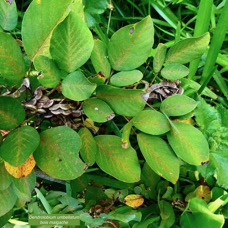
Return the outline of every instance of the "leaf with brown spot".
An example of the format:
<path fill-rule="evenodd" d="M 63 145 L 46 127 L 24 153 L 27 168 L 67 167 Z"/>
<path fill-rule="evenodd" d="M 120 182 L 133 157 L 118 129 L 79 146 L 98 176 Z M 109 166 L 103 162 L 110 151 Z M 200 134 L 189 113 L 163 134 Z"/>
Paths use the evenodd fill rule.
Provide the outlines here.
<path fill-rule="evenodd" d="M 32 171 L 35 166 L 36 163 L 34 159 L 33 155 L 30 155 L 30 156 L 26 162 L 20 166 L 19 167 L 15 167 L 6 162 L 6 161 L 4 162 L 5 166 L 5 167 L 8 172 L 9 173 L 16 178 L 19 178 L 28 176 Z"/>
<path fill-rule="evenodd" d="M 144 199 L 142 195 L 131 194 L 127 196 L 124 199 L 124 203 L 128 206 L 132 207 L 133 208 L 137 208 L 141 206 L 144 202 Z"/>

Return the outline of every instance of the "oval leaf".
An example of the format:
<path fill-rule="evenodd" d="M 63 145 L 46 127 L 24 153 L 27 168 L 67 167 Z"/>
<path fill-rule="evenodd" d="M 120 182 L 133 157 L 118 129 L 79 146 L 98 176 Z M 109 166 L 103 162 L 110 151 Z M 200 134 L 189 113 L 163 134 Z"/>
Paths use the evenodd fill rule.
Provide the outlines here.
<path fill-rule="evenodd" d="M 141 195 L 132 194 L 128 195 L 124 198 L 124 202 L 126 205 L 135 209 L 139 207 L 144 203 L 144 199 L 142 195 Z"/>
<path fill-rule="evenodd" d="M 1 96 L 0 97 L 0 129 L 8 130 L 12 129 L 16 127 L 24 121 L 25 117 L 25 111 L 21 104 L 15 99 L 11 97 Z"/>
<path fill-rule="evenodd" d="M 161 69 L 165 60 L 167 48 L 164 44 L 160 43 L 159 43 L 157 47 L 155 55 L 153 59 L 153 69 L 155 73 L 158 73 Z"/>
<path fill-rule="evenodd" d="M 94 43 L 92 34 L 88 28 L 86 24 L 78 15 L 74 13 L 70 13 L 65 20 L 58 25 L 55 29 L 52 36 L 51 41 L 50 52 L 52 57 L 57 63 L 60 69 L 64 70 L 69 73 L 73 72 L 84 64 L 89 58 L 91 54 L 93 47 Z"/>
<path fill-rule="evenodd" d="M 1 26 L 3 30 L 11 31 L 11 30 L 15 29 L 15 28 L 17 24 L 18 15 L 17 14 L 17 9 L 15 1 L 13 1 L 10 3 L 9 3 L 6 1 L 0 1 L 0 26 Z"/>
<path fill-rule="evenodd" d="M 210 36 L 209 32 L 208 32 L 203 35 L 199 37 L 193 38 L 188 38 L 184 40 L 180 41 L 170 48 L 167 54 L 166 63 L 177 63 L 184 64 L 189 62 L 193 60 L 201 57 L 206 50 L 210 40 Z"/>
<path fill-rule="evenodd" d="M 22 25 L 22 38 L 24 47 L 26 52 L 31 60 L 33 61 L 36 55 L 49 55 L 49 49 L 51 36 L 53 31 L 58 24 L 65 19 L 70 10 L 69 4 L 73 1 L 69 0 L 59 0 L 57 5 L 55 0 L 49 0 L 47 1 L 32 1 L 25 13 L 23 18 Z"/>
<path fill-rule="evenodd" d="M 68 127 L 64 126 L 60 126 L 43 131 L 40 135 L 40 144 L 34 154 L 35 159 L 39 168 L 50 176 L 59 179 L 65 180 L 69 180 L 74 179 L 82 175 L 84 171 L 85 165 L 79 157 L 79 152 L 81 145 L 81 140 L 79 136 L 75 131 Z"/>
<path fill-rule="evenodd" d="M 38 133 L 33 127 L 27 126 L 23 126 L 21 127 L 16 129 L 10 132 L 7 136 L 3 142 L 0 147 L 0 156 L 6 161 L 12 165 L 17 167 L 18 166 L 22 165 L 34 151 L 35 151 L 39 144 L 40 138 Z"/>
<path fill-rule="evenodd" d="M 23 58 L 22 53 L 18 44 L 12 36 L 8 34 L 1 32 L 0 33 L 0 44 L 1 42 L 0 49 L 0 78 L 3 77 L 11 85 L 15 85 L 15 84 L 19 85 L 22 81 L 22 79 L 25 75 L 26 74 L 26 70 L 25 63 Z"/>
<path fill-rule="evenodd" d="M 40 71 L 41 73 L 40 77 L 39 75 L 38 78 L 39 82 L 44 86 L 48 88 L 52 88 L 56 87 L 59 83 L 61 79 L 61 72 L 58 68 L 53 60 L 45 56 L 40 55 L 35 58 L 34 63 L 36 70 Z"/>
<path fill-rule="evenodd" d="M 64 96 L 72 100 L 79 101 L 85 100 L 89 98 L 96 88 L 96 84 L 90 82 L 80 71 L 77 71 L 70 74 L 63 80 L 62 85 L 62 92 Z"/>
<path fill-rule="evenodd" d="M 135 117 L 134 117 L 132 121 L 134 126 L 142 132 L 154 135 L 160 135 L 165 133 L 169 131 L 170 129 L 170 125 L 168 121 L 165 116 L 161 113 L 157 111 L 151 110 L 143 110 Z"/>
<path fill-rule="evenodd" d="M 179 63 L 171 63 L 169 64 L 162 69 L 161 72 L 162 77 L 168 80 L 174 81 L 182 78 L 188 75 L 189 73 L 189 69 L 185 66 Z"/>
<path fill-rule="evenodd" d="M 186 162 L 192 165 L 200 165 L 209 160 L 209 147 L 207 141 L 201 132 L 197 129 L 190 125 L 183 123 L 177 122 L 173 122 L 173 126 L 170 132 L 167 134 L 169 142 L 174 151 L 177 155 L 179 157 Z"/>
<path fill-rule="evenodd" d="M 83 102 L 83 110 L 86 115 L 87 116 L 94 121 L 100 123 L 106 122 L 114 118 L 115 116 L 114 112 L 112 110 L 107 103 L 99 99 L 93 98 L 92 98 Z"/>
<path fill-rule="evenodd" d="M 94 42 L 94 46 L 93 50 L 91 54 L 91 59 L 93 66 L 97 73 L 101 72 L 105 77 L 105 78 L 109 78 L 110 74 L 111 68 L 108 58 L 107 48 L 105 44 L 105 43 L 100 40 L 95 40 Z"/>
<path fill-rule="evenodd" d="M 112 85 L 120 87 L 125 86 L 131 85 L 135 83 L 140 81 L 143 77 L 143 75 L 141 71 L 137 70 L 133 70 L 131 71 L 123 71 L 115 74 L 111 77 L 110 82 Z"/>
<path fill-rule="evenodd" d="M 14 193 L 12 185 L 10 187 L 3 191 L 0 191 L 0 203 L 1 201 L 0 208 L 0 217 L 5 214 L 12 209 L 17 199 L 17 195 Z"/>
<path fill-rule="evenodd" d="M 150 16 L 148 16 L 141 21 L 135 24 L 126 26 L 120 29 L 114 33 L 110 40 L 108 47 L 108 53 L 112 68 L 117 71 L 132 70 L 140 66 L 146 61 L 150 54 L 154 41 L 154 29 L 152 20 Z"/>
<path fill-rule="evenodd" d="M 11 165 L 5 161 L 5 163 L 4 161 L 5 167 L 8 173 L 12 175 L 12 176 L 16 178 L 20 178 L 28 176 L 32 171 L 34 168 L 36 164 L 36 163 L 34 159 L 33 155 L 29 155 L 31 156 L 26 160 L 25 164 L 24 162 L 21 166 L 16 167 Z"/>
<path fill-rule="evenodd" d="M 27 176 L 22 178 L 14 179 L 14 184 L 13 188 L 15 192 L 15 193 L 18 197 L 16 204 L 16 206 L 20 208 L 24 206 L 27 201 L 28 203 L 31 199 L 31 193 L 33 190 L 36 184 L 36 177 L 35 172 L 33 172 L 29 175 Z"/>
<path fill-rule="evenodd" d="M 144 101 L 141 95 L 143 93 L 142 90 L 116 88 L 111 86 L 105 85 L 101 85 L 97 87 L 96 96 L 107 103 L 108 103 L 115 113 L 120 115 L 127 116 L 134 116 L 138 114 L 144 108 L 145 104 L 145 99 Z"/>
<path fill-rule="evenodd" d="M 80 150 L 80 154 L 85 163 L 89 164 L 91 167 L 95 162 L 95 161 L 97 150 L 97 146 L 96 141 L 95 141 L 93 136 L 90 131 L 86 128 L 81 128 L 78 133 L 81 139 L 82 143 L 81 149 Z"/>
<path fill-rule="evenodd" d="M 10 185 L 12 182 L 12 177 L 6 170 L 3 162 L 1 163 L 0 164 L 0 191 L 6 190 Z"/>
<path fill-rule="evenodd" d="M 123 149 L 121 146 L 121 138 L 120 138 L 116 136 L 106 135 L 104 136 L 99 136 L 95 137 L 98 147 L 98 152 L 96 158 L 96 162 L 101 169 L 105 172 L 119 180 L 125 182 L 129 183 L 133 183 L 139 181 L 140 179 L 140 171 L 141 173 L 140 167 L 137 156 L 136 152 L 131 146 L 127 149 Z"/>
<path fill-rule="evenodd" d="M 183 95 L 177 95 L 174 95 L 167 98 L 161 103 L 160 110 L 168 116 L 179 116 L 184 115 L 192 111 L 196 108 L 197 104 L 197 102 L 191 98 L 187 96 Z"/>
<path fill-rule="evenodd" d="M 140 149 L 147 163 L 154 172 L 166 179 L 174 184 L 176 183 L 179 177 L 179 161 L 178 159 L 172 150 L 169 146 L 164 140 L 157 136 L 146 135 L 146 134 L 141 133 L 137 135 L 137 139 L 139 144 Z"/>

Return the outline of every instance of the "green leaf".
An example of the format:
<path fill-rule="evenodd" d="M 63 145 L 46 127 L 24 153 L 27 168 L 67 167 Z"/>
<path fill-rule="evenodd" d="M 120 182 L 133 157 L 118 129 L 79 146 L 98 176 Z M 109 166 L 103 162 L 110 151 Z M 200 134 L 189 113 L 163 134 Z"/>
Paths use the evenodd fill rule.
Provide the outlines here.
<path fill-rule="evenodd" d="M 99 99 L 95 98 L 91 98 L 83 102 L 83 110 L 86 115 L 87 116 L 94 121 L 100 123 L 106 122 L 114 118 L 115 116 L 114 112 L 112 110 L 107 103 Z"/>
<path fill-rule="evenodd" d="M 23 18 L 22 25 L 22 39 L 25 50 L 30 59 L 33 61 L 36 55 L 49 55 L 49 51 L 50 41 L 52 33 L 55 28 L 60 22 L 64 20 L 70 11 L 70 7 L 69 6 L 72 1 L 70 0 L 59 0 L 57 5 L 55 0 L 50 0 L 48 1 L 32 1 L 25 13 Z"/>
<path fill-rule="evenodd" d="M 159 227 L 164 228 L 168 227 L 172 227 L 173 223 L 174 225 L 175 220 L 175 216 L 173 208 L 171 204 L 163 200 L 162 200 L 158 203 L 160 210 L 160 214 L 162 219 L 161 223 Z"/>
<path fill-rule="evenodd" d="M 197 91 L 198 91 L 201 86 L 200 84 L 195 81 L 184 78 L 183 78 L 180 80 L 181 82 L 182 87 L 186 90 L 189 88 L 194 90 Z M 217 99 L 219 97 L 207 87 L 206 86 L 202 92 L 202 94 L 213 99 Z"/>
<path fill-rule="evenodd" d="M 86 24 L 79 16 L 74 13 L 70 13 L 65 20 L 58 25 L 53 32 L 51 40 L 50 52 L 53 58 L 57 63 L 60 69 L 62 69 L 69 73 L 73 72 L 84 64 L 89 58 L 91 54 L 93 47 L 94 43 L 92 34 L 88 28 Z"/>
<path fill-rule="evenodd" d="M 18 85 L 22 82 L 22 78 L 25 76 L 26 72 L 25 63 L 19 46 L 15 40 L 11 35 L 1 32 L 0 33 L 0 44 L 1 42 L 0 51 L 0 78 L 2 77 L 8 81 L 10 85 Z"/>
<path fill-rule="evenodd" d="M 91 54 L 91 58 L 92 64 L 96 72 L 97 73 L 101 72 L 105 77 L 105 78 L 109 78 L 110 74 L 111 68 L 108 58 L 107 48 L 105 44 L 105 43 L 100 40 L 95 40 L 94 42 L 94 46 L 93 50 Z"/>
<path fill-rule="evenodd" d="M 97 147 L 96 141 L 95 141 L 93 136 L 89 130 L 86 128 L 84 127 L 80 129 L 78 133 L 81 139 L 82 143 L 81 149 L 80 150 L 80 154 L 85 163 L 89 164 L 91 166 L 95 163 L 97 151 L 98 150 Z"/>
<path fill-rule="evenodd" d="M 114 70 L 121 71 L 128 70 L 132 70 L 140 66 L 146 61 L 150 54 L 154 41 L 154 29 L 152 20 L 150 16 L 148 16 L 136 24 L 126 26 L 120 29 L 114 33 L 110 40 L 108 47 L 108 53 L 111 65 Z"/>
<path fill-rule="evenodd" d="M 189 69 L 185 66 L 179 63 L 171 63 L 167 65 L 161 70 L 161 73 L 162 77 L 168 80 L 174 81 L 182 78 L 188 75 L 189 73 Z"/>
<path fill-rule="evenodd" d="M 14 178 L 14 185 L 13 187 L 14 191 L 18 198 L 16 203 L 17 207 L 21 208 L 22 207 L 26 204 L 25 203 L 30 201 L 31 199 L 31 193 L 35 187 L 36 183 L 36 177 L 35 172 L 32 172 L 31 174 L 26 177 L 20 178 Z"/>
<path fill-rule="evenodd" d="M 13 2 L 11 3 L 4 1 L 0 1 L 0 26 L 1 26 L 3 30 L 11 31 L 11 30 L 15 29 L 15 28 L 17 24 L 18 15 L 17 14 L 17 9 L 15 1 L 11 1 Z"/>
<path fill-rule="evenodd" d="M 185 228 L 194 227 L 211 227 L 222 228 L 224 224 L 224 216 L 219 214 L 214 214 L 209 210 L 207 205 L 205 201 L 201 199 L 197 198 L 194 198 L 190 200 L 189 205 L 188 205 L 191 210 L 191 213 L 185 211 L 183 215 L 181 216 L 180 221 L 181 227 Z"/>
<path fill-rule="evenodd" d="M 40 135 L 40 144 L 34 154 L 35 160 L 39 168 L 46 173 L 54 178 L 66 180 L 71 180 L 76 178 L 83 174 L 85 165 L 79 157 L 79 152 L 81 145 L 81 140 L 79 136 L 75 131 L 68 127 L 64 126 L 60 126 L 43 131 Z"/>
<path fill-rule="evenodd" d="M 110 82 L 112 85 L 120 87 L 125 86 L 131 85 L 135 83 L 140 81 L 143 77 L 143 75 L 141 71 L 137 70 L 133 70 L 131 71 L 122 71 L 111 76 Z"/>
<path fill-rule="evenodd" d="M 10 132 L 7 136 L 3 142 L 0 147 L 0 156 L 7 162 L 13 166 L 17 167 L 23 164 L 28 158 L 36 149 L 39 145 L 40 139 L 38 132 L 32 127 L 28 126 L 23 126 L 21 127 L 16 129 Z"/>
<path fill-rule="evenodd" d="M 103 100 L 110 105 L 110 106 L 114 111 L 117 114 L 125 116 L 134 116 L 138 114 L 144 108 L 145 104 L 145 102 L 142 97 L 143 92 L 142 90 L 132 89 L 126 89 L 116 88 L 111 86 L 105 85 L 101 85 L 97 87 L 96 95 L 99 99 Z"/>
<path fill-rule="evenodd" d="M 158 73 L 161 69 L 165 60 L 167 48 L 164 44 L 160 43 L 159 43 L 157 47 L 155 55 L 153 59 L 153 69 L 155 73 Z"/>
<path fill-rule="evenodd" d="M 1 201 L 0 208 L 0 218 L 3 214 L 4 215 L 12 209 L 17 199 L 17 195 L 14 193 L 12 185 L 10 185 L 10 187 L 3 191 L 0 191 L 0 203 Z"/>
<path fill-rule="evenodd" d="M 6 227 L 3 225 L 6 225 L 11 217 L 12 217 L 13 213 L 13 210 L 8 211 L 7 213 L 0 217 L 0 227 Z"/>
<path fill-rule="evenodd" d="M 11 97 L 1 96 L 0 97 L 0 129 L 7 130 L 13 129 L 23 122 L 25 118 L 25 111 L 21 104 L 15 99 Z"/>
<path fill-rule="evenodd" d="M 187 38 L 181 41 L 180 41 L 170 48 L 167 54 L 166 63 L 177 63 L 184 64 L 189 62 L 193 60 L 201 57 L 206 50 L 208 46 L 210 40 L 210 36 L 209 32 L 208 32 L 203 35 L 199 37 L 193 38 Z"/>
<path fill-rule="evenodd" d="M 223 151 L 220 153 L 211 153 L 210 156 L 211 161 L 213 162 L 216 168 L 217 174 L 217 184 L 222 187 L 226 189 L 228 189 L 228 181 L 227 183 L 228 177 L 228 171 L 227 167 L 228 161 L 228 151 Z"/>
<path fill-rule="evenodd" d="M 160 176 L 155 173 L 148 164 L 146 161 L 142 169 L 141 176 L 141 180 L 142 182 L 145 186 L 150 188 L 150 198 L 155 200 L 156 198 L 157 200 L 157 191 L 156 187 L 161 178 L 160 177 Z"/>
<path fill-rule="evenodd" d="M 54 61 L 46 56 L 40 55 L 34 59 L 34 65 L 36 69 L 37 70 L 41 72 L 41 75 L 39 76 L 38 77 L 39 82 L 44 86 L 47 88 L 52 88 L 56 87 L 59 83 L 61 79 L 61 72 L 58 68 Z"/>
<path fill-rule="evenodd" d="M 12 176 L 6 171 L 4 163 L 2 163 L 4 162 L 0 163 L 0 191 L 6 190 L 10 185 L 12 182 Z"/>
<path fill-rule="evenodd" d="M 67 76 L 63 81 L 62 84 L 62 92 L 64 96 L 72 100 L 79 101 L 85 100 L 89 98 L 92 94 L 96 88 L 96 84 L 92 83 L 85 77 L 83 73 L 79 71 L 75 71 Z"/>
<path fill-rule="evenodd" d="M 172 124 L 173 126 L 170 132 L 167 134 L 169 142 L 174 151 L 177 155 L 179 157 L 186 162 L 192 165 L 200 165 L 204 162 L 208 161 L 209 159 L 209 149 L 207 141 L 203 135 L 199 130 L 188 124 L 186 124 L 178 122 L 173 122 Z"/>
<path fill-rule="evenodd" d="M 137 135 L 137 137 L 138 143 L 141 151 L 147 163 L 154 172 L 166 179 L 174 184 L 176 183 L 179 177 L 179 161 L 178 159 L 172 150 L 169 146 L 164 140 L 157 136 L 153 136 L 144 134 L 145 133 L 141 133 Z"/>
<path fill-rule="evenodd" d="M 98 147 L 98 152 L 96 158 L 96 162 L 101 169 L 105 172 L 119 180 L 125 182 L 129 183 L 133 183 L 139 181 L 140 179 L 140 172 L 141 172 L 139 163 L 136 152 L 131 146 L 127 149 L 123 149 L 121 146 L 121 138 L 111 135 L 102 135 L 104 136 L 99 136 L 95 137 Z"/>
<path fill-rule="evenodd" d="M 168 121 L 165 116 L 161 113 L 157 111 L 153 110 L 142 110 L 138 115 L 134 117 L 132 121 L 134 126 L 142 132 L 154 135 L 160 135 L 165 133 L 169 131 L 170 129 L 170 125 Z"/>
<path fill-rule="evenodd" d="M 115 210 L 110 212 L 109 215 L 111 219 L 117 220 L 127 224 L 132 221 L 137 221 L 137 222 L 141 221 L 142 215 L 142 213 L 140 211 L 134 210 L 129 207 L 125 206 L 127 207 L 121 206 L 123 207 L 118 208 Z"/>
<path fill-rule="evenodd" d="M 168 116 L 181 116 L 191 112 L 192 111 L 196 108 L 197 104 L 197 102 L 191 98 L 187 96 L 183 95 L 177 95 L 174 95 L 167 98 L 161 103 L 160 110 Z"/>

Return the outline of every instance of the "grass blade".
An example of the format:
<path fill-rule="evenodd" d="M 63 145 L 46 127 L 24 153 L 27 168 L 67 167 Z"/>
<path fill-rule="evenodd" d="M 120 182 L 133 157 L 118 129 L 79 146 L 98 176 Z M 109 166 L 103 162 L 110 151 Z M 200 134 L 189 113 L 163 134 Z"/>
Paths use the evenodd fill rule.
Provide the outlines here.
<path fill-rule="evenodd" d="M 210 17 L 213 4 L 213 0 L 201 0 L 200 3 L 195 26 L 194 33 L 194 37 L 200 36 L 201 35 L 208 31 L 209 26 L 210 22 Z M 193 78 L 198 68 L 200 61 L 200 59 L 196 59 L 196 60 L 191 61 L 190 66 L 189 65 L 190 72 L 188 77 L 191 79 Z"/>

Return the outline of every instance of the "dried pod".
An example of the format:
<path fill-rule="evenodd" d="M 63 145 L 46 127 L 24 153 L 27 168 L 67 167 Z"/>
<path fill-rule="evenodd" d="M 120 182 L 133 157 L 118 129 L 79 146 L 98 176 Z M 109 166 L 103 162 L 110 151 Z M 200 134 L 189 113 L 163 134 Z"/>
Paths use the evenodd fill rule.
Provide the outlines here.
<path fill-rule="evenodd" d="M 36 88 L 34 92 L 34 93 L 36 100 L 42 99 L 40 98 L 44 95 L 43 94 L 42 90 L 45 89 L 41 86 L 40 86 Z"/>
<path fill-rule="evenodd" d="M 66 116 L 71 114 L 71 110 L 62 110 L 62 114 Z"/>
<path fill-rule="evenodd" d="M 69 110 L 70 109 L 70 105 L 68 104 L 59 104 L 59 108 L 61 108 L 63 110 Z"/>
<path fill-rule="evenodd" d="M 54 111 L 60 108 L 60 104 L 56 104 L 54 105 L 48 109 L 51 111 Z"/>
<path fill-rule="evenodd" d="M 37 112 L 41 114 L 47 113 L 46 112 L 46 110 L 44 109 L 39 108 L 41 109 L 37 109 Z"/>
<path fill-rule="evenodd" d="M 60 109 L 53 110 L 49 109 L 50 110 L 52 114 L 57 115 L 62 114 L 62 110 Z"/>

